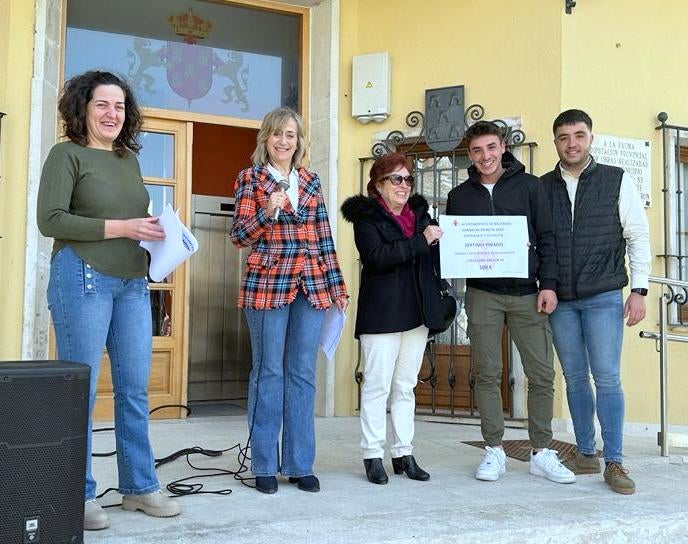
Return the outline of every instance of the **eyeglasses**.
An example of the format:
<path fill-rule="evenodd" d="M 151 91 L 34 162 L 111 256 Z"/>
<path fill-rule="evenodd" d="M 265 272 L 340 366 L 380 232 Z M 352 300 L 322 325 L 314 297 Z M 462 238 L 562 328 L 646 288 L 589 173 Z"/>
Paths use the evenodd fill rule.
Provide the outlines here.
<path fill-rule="evenodd" d="M 408 187 L 414 187 L 415 179 L 413 175 L 403 176 L 396 174 L 391 174 L 380 178 L 383 180 L 389 180 L 394 186 L 398 186 L 404 181 Z"/>

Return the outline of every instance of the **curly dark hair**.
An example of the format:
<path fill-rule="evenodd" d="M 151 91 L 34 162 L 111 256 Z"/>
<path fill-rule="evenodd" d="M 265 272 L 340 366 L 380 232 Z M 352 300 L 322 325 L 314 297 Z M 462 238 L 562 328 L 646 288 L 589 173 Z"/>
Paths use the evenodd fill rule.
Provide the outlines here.
<path fill-rule="evenodd" d="M 113 143 L 113 149 L 118 156 L 124 156 L 128 150 L 137 153 L 142 147 L 138 139 L 142 124 L 142 116 L 132 90 L 125 80 L 109 72 L 101 71 L 89 71 L 72 78 L 65 83 L 64 89 L 57 108 L 63 120 L 65 135 L 73 142 L 83 146 L 88 145 L 88 137 L 86 121 L 87 106 L 92 98 L 95 88 L 101 85 L 115 85 L 122 89 L 125 99 L 125 117 L 121 132 Z"/>

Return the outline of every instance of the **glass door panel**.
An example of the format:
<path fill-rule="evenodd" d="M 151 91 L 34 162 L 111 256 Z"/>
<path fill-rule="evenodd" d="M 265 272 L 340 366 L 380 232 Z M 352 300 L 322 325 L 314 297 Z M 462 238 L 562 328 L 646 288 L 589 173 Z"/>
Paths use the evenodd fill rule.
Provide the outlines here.
<path fill-rule="evenodd" d="M 173 310 L 174 306 L 173 301 L 173 290 L 169 289 L 156 289 L 150 291 L 152 320 L 153 328 L 153 336 L 168 337 L 172 336 L 173 325 L 174 321 Z"/>
<path fill-rule="evenodd" d="M 165 207 L 169 204 L 174 208 L 174 187 L 170 185 L 155 184 L 147 183 L 145 185 L 150 197 L 150 202 L 148 210 L 149 215 L 154 216 L 159 216 L 163 211 Z"/>
<path fill-rule="evenodd" d="M 138 157 L 141 169 L 142 177 L 147 178 L 170 179 L 175 178 L 174 164 L 175 148 L 175 140 L 174 135 L 165 133 L 145 131 L 141 133 L 140 140 L 142 147 Z"/>

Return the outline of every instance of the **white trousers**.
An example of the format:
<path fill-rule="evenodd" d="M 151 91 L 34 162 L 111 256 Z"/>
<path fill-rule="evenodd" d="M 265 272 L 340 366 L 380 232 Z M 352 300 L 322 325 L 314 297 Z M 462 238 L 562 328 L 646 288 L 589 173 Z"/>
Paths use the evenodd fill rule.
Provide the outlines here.
<path fill-rule="evenodd" d="M 415 395 L 414 390 L 422 362 L 428 334 L 428 328 L 422 325 L 414 329 L 398 333 L 368 334 L 359 335 L 364 363 L 364 379 L 361 391 L 361 404 L 360 417 L 362 429 L 361 447 L 363 451 L 363 458 L 383 458 L 385 445 L 387 401 L 389 396 L 391 411 L 391 419 L 394 441 L 390 451 L 393 458 L 411 454 L 414 429 Z"/>

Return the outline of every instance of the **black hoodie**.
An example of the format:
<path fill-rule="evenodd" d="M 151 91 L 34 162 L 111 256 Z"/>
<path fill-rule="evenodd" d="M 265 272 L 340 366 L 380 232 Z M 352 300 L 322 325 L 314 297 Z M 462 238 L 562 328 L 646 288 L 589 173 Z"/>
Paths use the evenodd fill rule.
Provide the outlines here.
<path fill-rule="evenodd" d="M 433 251 L 436 255 L 436 246 L 430 247 L 422 233 L 431 221 L 428 211 L 429 207 L 425 198 L 416 194 L 410 197 L 408 203 L 416 218 L 415 232 L 412 237 L 406 238 L 396 220 L 373 198 L 359 195 L 348 198 L 341 207 L 344 218 L 353 224 L 356 247 L 359 251 L 362 267 L 355 330 L 355 335 L 399 332 L 410 330 L 424 323 L 433 329 L 421 312 L 423 290 L 436 288 L 432 280 Z"/>
<path fill-rule="evenodd" d="M 476 278 L 467 280 L 467 286 L 495 293 L 521 296 L 536 293 L 538 289 L 538 280 L 540 289 L 556 289 L 558 273 L 553 225 L 551 211 L 542 183 L 536 177 L 525 172 L 525 167 L 507 151 L 502 157 L 503 174 L 494 186 L 492 194 L 480 183 L 480 174 L 473 165 L 468 169 L 469 179 L 449 192 L 446 211 L 446 215 L 522 215 L 527 217 L 530 244 L 529 253 L 529 278 Z"/>

